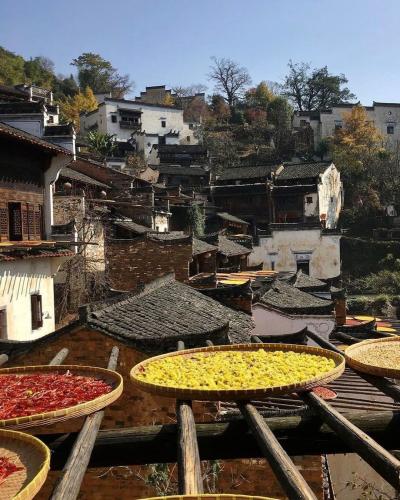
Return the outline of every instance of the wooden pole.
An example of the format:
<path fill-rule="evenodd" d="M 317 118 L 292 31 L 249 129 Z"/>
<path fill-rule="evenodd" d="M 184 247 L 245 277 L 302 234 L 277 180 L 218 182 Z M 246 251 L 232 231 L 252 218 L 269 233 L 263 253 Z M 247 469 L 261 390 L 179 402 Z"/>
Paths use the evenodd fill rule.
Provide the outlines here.
<path fill-rule="evenodd" d="M 9 360 L 8 355 L 4 354 L 0 354 L 0 366 L 4 365 L 6 362 L 7 364 L 8 358 Z"/>
<path fill-rule="evenodd" d="M 332 429 L 344 441 L 387 481 L 398 491 L 400 490 L 400 461 L 391 454 L 365 433 L 313 392 L 300 393 L 300 397 L 312 408 L 317 412 L 320 416 Z"/>
<path fill-rule="evenodd" d="M 196 425 L 190 401 L 185 401 L 177 400 L 176 405 L 176 410 L 178 433 L 178 486 L 180 494 L 191 495 L 200 494 L 204 492 L 203 487 L 200 456 L 196 432 Z M 178 350 L 183 350 L 185 347 L 183 341 L 178 341 Z"/>
<path fill-rule="evenodd" d="M 263 453 L 267 459 L 278 480 L 288 497 L 300 500 L 316 500 L 315 495 L 277 439 L 255 407 L 251 404 L 239 404 L 240 410 L 252 431 Z"/>
<path fill-rule="evenodd" d="M 100 426 L 104 416 L 104 409 L 88 416 L 85 420 L 84 424 L 76 439 L 68 459 L 56 484 L 50 498 L 53 500 L 75 500 L 78 496 L 83 479 L 90 460 L 91 455 Z M 107 368 L 111 370 L 116 370 L 119 352 L 118 348 L 114 346 L 111 352 Z"/>
<path fill-rule="evenodd" d="M 66 348 L 64 348 L 60 350 L 48 364 L 51 366 L 55 366 L 63 364 L 64 360 L 65 360 L 69 353 L 69 350 Z"/>

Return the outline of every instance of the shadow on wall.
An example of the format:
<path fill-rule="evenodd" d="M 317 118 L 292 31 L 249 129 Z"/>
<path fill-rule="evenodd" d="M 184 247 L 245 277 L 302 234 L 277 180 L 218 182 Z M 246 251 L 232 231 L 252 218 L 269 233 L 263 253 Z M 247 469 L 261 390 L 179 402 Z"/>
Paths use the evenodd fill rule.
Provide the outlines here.
<path fill-rule="evenodd" d="M 28 295 L 32 292 L 41 289 L 41 286 L 44 280 L 51 278 L 51 274 L 41 273 L 36 273 L 32 274 L 26 273 L 15 273 L 10 270 L 4 270 L 0 276 L 0 297 L 9 297 L 10 302 L 11 301 L 17 300 L 22 297 Z"/>

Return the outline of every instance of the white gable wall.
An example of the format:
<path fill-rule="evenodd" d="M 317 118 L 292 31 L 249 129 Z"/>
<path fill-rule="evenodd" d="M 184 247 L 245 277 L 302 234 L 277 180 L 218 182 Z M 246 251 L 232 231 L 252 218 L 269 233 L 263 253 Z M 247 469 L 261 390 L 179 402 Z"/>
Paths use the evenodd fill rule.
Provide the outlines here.
<path fill-rule="evenodd" d="M 53 258 L 34 258 L 0 263 L 0 310 L 6 310 L 6 334 L 3 338 L 20 341 L 28 341 L 36 339 L 53 332 L 55 328 L 54 293 L 53 277 L 64 258 L 51 257 Z M 43 326 L 32 331 L 31 310 L 31 294 L 39 293 L 42 297 Z"/>

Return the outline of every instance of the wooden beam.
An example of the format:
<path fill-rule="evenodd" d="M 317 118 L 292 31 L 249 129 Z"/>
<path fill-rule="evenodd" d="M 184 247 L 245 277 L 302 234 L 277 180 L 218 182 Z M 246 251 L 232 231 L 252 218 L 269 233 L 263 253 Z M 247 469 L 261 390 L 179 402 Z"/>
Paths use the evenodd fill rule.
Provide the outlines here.
<path fill-rule="evenodd" d="M 97 436 L 89 467 L 110 467 L 114 465 L 138 465 L 150 463 L 175 463 L 177 459 L 176 437 L 178 432 L 176 424 L 101 430 Z M 344 453 L 353 451 L 348 444 L 340 440 L 328 425 L 323 423 L 318 416 L 305 415 L 301 416 L 279 417 L 265 418 L 266 423 L 289 455 L 319 455 L 323 453 Z M 200 455 L 203 460 L 242 458 L 255 458 L 263 456 L 246 423 L 241 417 L 230 422 L 218 423 L 196 424 L 196 430 Z M 386 411 L 371 412 L 366 410 L 347 413 L 347 419 L 388 449 L 393 448 L 400 449 L 400 412 Z M 76 432 L 65 435 L 43 435 L 38 437 L 52 449 L 52 470 L 59 470 L 63 468 L 76 438 Z"/>
<path fill-rule="evenodd" d="M 177 460 L 178 466 L 178 486 L 180 494 L 191 495 L 200 494 L 204 492 L 202 479 L 201 464 L 196 432 L 196 426 L 192 408 L 190 401 L 183 401 L 177 400 L 176 405 L 176 410 L 178 434 Z M 183 341 L 179 341 L 177 347 L 179 351 L 185 348 Z"/>
<path fill-rule="evenodd" d="M 48 364 L 51 366 L 55 366 L 63 364 L 64 360 L 65 360 L 69 353 L 69 350 L 66 348 L 64 348 L 60 350 Z"/>
<path fill-rule="evenodd" d="M 394 487 L 396 491 L 400 491 L 400 461 L 360 429 L 313 392 L 300 393 L 300 397 L 313 409 L 317 412 L 320 416 L 332 429 L 344 441 L 356 452 L 377 472 Z"/>
<path fill-rule="evenodd" d="M 50 498 L 53 500 L 75 500 L 78 496 L 83 479 L 87 469 L 98 432 L 104 416 L 104 409 L 88 416 L 85 420 L 84 424 L 74 443 L 67 461 L 60 476 L 57 481 Z M 111 370 L 116 370 L 119 352 L 118 348 L 114 346 L 111 352 L 107 368 Z"/>
<path fill-rule="evenodd" d="M 254 435 L 260 448 L 267 459 L 281 486 L 289 498 L 295 498 L 299 500 L 316 500 L 315 495 L 277 439 L 263 418 L 257 410 L 252 404 L 247 403 L 239 405 L 240 410 L 246 420 Z"/>

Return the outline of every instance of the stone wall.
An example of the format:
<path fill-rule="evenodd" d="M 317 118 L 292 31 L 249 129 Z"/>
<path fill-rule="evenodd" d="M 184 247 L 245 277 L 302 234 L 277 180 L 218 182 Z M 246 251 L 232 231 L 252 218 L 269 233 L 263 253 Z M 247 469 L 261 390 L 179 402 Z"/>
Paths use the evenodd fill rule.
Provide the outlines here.
<path fill-rule="evenodd" d="M 140 283 L 148 283 L 172 271 L 175 272 L 175 276 L 178 281 L 185 282 L 189 279 L 189 265 L 192 258 L 192 240 L 187 237 L 178 240 L 164 241 L 155 241 L 147 235 L 133 240 L 107 240 L 105 249 L 107 274 L 107 280 L 112 288 L 119 290 L 135 290 Z"/>

